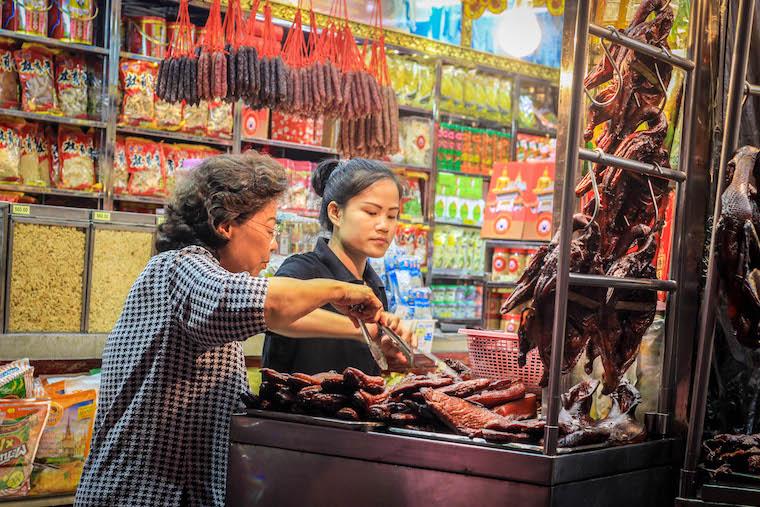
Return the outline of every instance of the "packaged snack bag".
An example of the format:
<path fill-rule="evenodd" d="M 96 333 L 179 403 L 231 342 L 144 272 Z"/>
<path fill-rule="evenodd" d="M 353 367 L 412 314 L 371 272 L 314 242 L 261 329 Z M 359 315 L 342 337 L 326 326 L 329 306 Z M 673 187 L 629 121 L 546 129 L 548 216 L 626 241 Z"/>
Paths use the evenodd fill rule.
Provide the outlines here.
<path fill-rule="evenodd" d="M 56 87 L 58 95 L 58 100 L 61 112 L 66 116 L 74 118 L 88 118 L 88 79 L 86 65 L 84 59 L 80 56 L 61 55 L 56 60 Z"/>
<path fill-rule="evenodd" d="M 181 128 L 183 116 L 183 102 L 173 103 L 169 103 L 159 99 L 156 99 L 155 104 L 155 121 L 157 128 L 169 131 L 177 131 Z"/>
<path fill-rule="evenodd" d="M 6 39 L 0 39 L 0 107 L 14 109 L 19 107 L 19 78 L 11 46 L 13 41 Z"/>
<path fill-rule="evenodd" d="M 58 145 L 60 161 L 59 188 L 85 190 L 91 188 L 96 182 L 94 159 L 94 141 L 91 133 L 86 133 L 75 127 L 59 127 Z"/>
<path fill-rule="evenodd" d="M 209 137 L 224 138 L 229 138 L 232 136 L 233 122 L 233 117 L 232 104 L 221 100 L 214 100 L 209 103 L 209 111 L 207 133 Z"/>
<path fill-rule="evenodd" d="M 152 126 L 155 116 L 155 82 L 157 75 L 157 65 L 149 62 L 125 60 L 120 63 L 120 76 L 123 95 L 120 123 L 125 125 L 140 126 Z"/>
<path fill-rule="evenodd" d="M 75 491 L 82 473 L 85 460 L 89 453 L 95 416 L 97 394 L 94 389 L 66 394 L 50 393 L 50 413 L 38 447 L 31 478 L 31 495 L 66 493 Z"/>
<path fill-rule="evenodd" d="M 124 137 L 117 137 L 115 142 L 114 161 L 114 165 L 112 177 L 112 182 L 115 194 L 121 194 L 127 190 L 129 177 L 127 160 L 126 155 L 126 143 Z"/>
<path fill-rule="evenodd" d="M 54 80 L 53 56 L 49 50 L 43 47 L 32 44 L 26 45 L 13 53 L 21 84 L 22 110 L 29 112 L 45 114 L 60 114 Z"/>
<path fill-rule="evenodd" d="M 30 365 L 28 359 L 22 359 L 11 362 L 0 367 L 0 398 L 9 399 L 20 399 L 32 397 L 34 393 L 33 373 L 34 369 Z"/>
<path fill-rule="evenodd" d="M 39 442 L 49 414 L 50 400 L 0 400 L 0 496 L 22 496 L 28 494 L 30 487 L 30 479 Z"/>
<path fill-rule="evenodd" d="M 126 147 L 127 165 L 129 174 L 128 193 L 135 195 L 144 195 L 148 196 L 165 195 L 165 178 L 163 152 L 159 143 L 145 139 L 131 137 L 126 139 Z"/>
<path fill-rule="evenodd" d="M 185 105 L 183 112 L 183 117 L 181 127 L 181 131 L 191 134 L 204 136 L 207 132 L 207 127 L 209 115 L 209 104 L 205 101 L 201 101 L 198 105 L 193 106 Z"/>

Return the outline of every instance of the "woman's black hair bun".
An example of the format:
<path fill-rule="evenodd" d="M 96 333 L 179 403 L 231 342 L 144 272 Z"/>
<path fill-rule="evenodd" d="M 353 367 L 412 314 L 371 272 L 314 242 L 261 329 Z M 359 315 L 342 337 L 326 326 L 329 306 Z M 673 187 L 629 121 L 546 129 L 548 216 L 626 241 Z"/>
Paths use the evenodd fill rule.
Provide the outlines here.
<path fill-rule="evenodd" d="M 319 163 L 312 175 L 311 183 L 313 189 L 318 196 L 323 197 L 326 186 L 329 179 L 332 174 L 338 167 L 341 161 L 337 159 L 328 159 Z"/>

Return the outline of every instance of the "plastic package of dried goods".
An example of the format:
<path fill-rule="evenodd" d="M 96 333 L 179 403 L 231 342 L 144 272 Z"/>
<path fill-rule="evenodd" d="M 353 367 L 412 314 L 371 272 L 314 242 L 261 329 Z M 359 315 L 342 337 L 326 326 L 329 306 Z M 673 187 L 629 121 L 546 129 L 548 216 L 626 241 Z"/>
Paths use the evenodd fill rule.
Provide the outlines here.
<path fill-rule="evenodd" d="M 89 332 L 102 333 L 109 333 L 116 323 L 132 285 L 146 265 L 152 255 L 153 231 L 122 230 L 107 228 L 95 228 L 94 235 L 89 316 Z"/>
<path fill-rule="evenodd" d="M 21 146 L 21 139 L 18 132 L 23 123 L 19 121 L 5 120 L 7 121 L 0 121 L 0 181 L 20 181 L 19 170 Z"/>
<path fill-rule="evenodd" d="M 230 138 L 232 134 L 233 122 L 233 117 L 232 104 L 219 100 L 214 100 L 209 103 L 209 112 L 207 133 L 210 137 L 221 138 Z"/>
<path fill-rule="evenodd" d="M 19 172 L 20 179 L 24 184 L 31 185 L 38 183 L 39 177 L 39 162 L 36 141 L 38 126 L 35 124 L 26 123 L 19 129 L 20 147 Z"/>
<path fill-rule="evenodd" d="M 50 152 L 50 159 L 49 166 L 51 186 L 57 186 L 60 181 L 60 169 L 61 165 L 58 141 L 58 135 L 55 129 L 51 126 L 46 126 L 42 134 L 47 142 Z"/>
<path fill-rule="evenodd" d="M 28 359 L 20 359 L 7 364 L 0 367 L 0 398 L 9 399 L 22 399 L 32 397 L 34 393 L 33 373 L 34 369 L 30 364 Z"/>
<path fill-rule="evenodd" d="M 53 62 L 53 55 L 48 49 L 33 44 L 29 44 L 13 53 L 21 84 L 22 107 L 23 111 L 45 114 L 60 114 L 54 81 Z"/>
<path fill-rule="evenodd" d="M 37 451 L 31 476 L 31 488 L 30 495 L 59 494 L 75 491 L 81 476 L 85 460 L 89 453 L 95 414 L 97 393 L 93 389 L 69 394 L 50 394 L 50 413 L 45 427 L 42 433 Z"/>
<path fill-rule="evenodd" d="M 196 135 L 206 135 L 209 115 L 209 104 L 205 101 L 201 101 L 198 105 L 192 106 L 186 104 L 183 111 L 183 118 L 181 128 L 183 132 Z"/>
<path fill-rule="evenodd" d="M 34 140 L 37 153 L 38 169 L 38 180 L 37 184 L 43 186 L 50 186 L 51 182 L 52 156 L 50 142 L 49 138 L 44 128 L 38 128 Z"/>
<path fill-rule="evenodd" d="M 0 400 L 0 497 L 23 496 L 29 492 L 30 486 L 30 479 L 39 442 L 49 414 L 50 400 Z"/>
<path fill-rule="evenodd" d="M 19 80 L 14 59 L 13 52 L 11 48 L 13 41 L 4 38 L 0 38 L 0 107 L 5 108 L 18 108 L 19 104 Z"/>
<path fill-rule="evenodd" d="M 79 56 L 61 55 L 56 58 L 56 83 L 58 95 L 59 106 L 63 115 L 75 118 L 87 118 L 88 114 L 88 104 L 87 71 L 84 59 Z"/>
<path fill-rule="evenodd" d="M 155 105 L 156 125 L 159 129 L 170 131 L 178 131 L 181 127 L 183 116 L 183 102 L 169 103 L 159 99 L 156 99 Z"/>
<path fill-rule="evenodd" d="M 127 190 L 129 175 L 126 154 L 126 145 L 124 137 L 117 137 L 115 142 L 114 161 L 112 180 L 113 189 L 115 194 L 121 194 Z"/>
<path fill-rule="evenodd" d="M 154 63 L 139 61 L 125 60 L 120 63 L 120 76 L 123 95 L 120 123 L 127 125 L 140 126 L 151 126 L 155 117 L 155 80 L 157 72 L 157 67 Z"/>
<path fill-rule="evenodd" d="M 12 235 L 13 247 L 11 255 L 9 310 L 8 332 L 79 332 L 81 328 L 83 285 L 86 238 L 85 229 L 76 227 L 27 223 L 14 223 Z"/>
<path fill-rule="evenodd" d="M 90 189 L 96 182 L 94 159 L 94 141 L 91 133 L 84 133 L 81 129 L 74 127 L 60 127 L 59 132 L 60 176 L 59 187 L 68 189 L 83 190 Z"/>
<path fill-rule="evenodd" d="M 87 71 L 87 81 L 88 103 L 87 108 L 88 116 L 92 118 L 101 118 L 102 114 L 103 105 L 106 98 L 103 93 L 103 66 L 101 61 L 90 62 Z"/>
<path fill-rule="evenodd" d="M 163 152 L 159 143 L 145 139 L 131 137 L 126 139 L 126 147 L 128 170 L 129 174 L 128 193 L 134 195 L 145 195 L 149 196 L 165 194 L 165 182 Z"/>

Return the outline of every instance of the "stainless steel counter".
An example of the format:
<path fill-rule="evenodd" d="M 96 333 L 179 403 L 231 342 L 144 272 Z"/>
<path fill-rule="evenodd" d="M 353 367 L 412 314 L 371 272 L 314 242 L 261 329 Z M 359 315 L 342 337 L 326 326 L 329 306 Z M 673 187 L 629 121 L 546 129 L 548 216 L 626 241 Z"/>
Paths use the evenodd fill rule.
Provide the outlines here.
<path fill-rule="evenodd" d="M 629 446 L 596 450 L 552 457 L 509 449 L 416 438 L 380 432 L 359 432 L 236 415 L 232 420 L 230 458 L 228 477 L 228 506 L 254 505 L 363 506 L 418 506 L 445 505 L 449 507 L 477 505 L 562 506 L 642 506 L 673 505 L 676 465 L 681 455 L 679 442 L 667 439 Z"/>

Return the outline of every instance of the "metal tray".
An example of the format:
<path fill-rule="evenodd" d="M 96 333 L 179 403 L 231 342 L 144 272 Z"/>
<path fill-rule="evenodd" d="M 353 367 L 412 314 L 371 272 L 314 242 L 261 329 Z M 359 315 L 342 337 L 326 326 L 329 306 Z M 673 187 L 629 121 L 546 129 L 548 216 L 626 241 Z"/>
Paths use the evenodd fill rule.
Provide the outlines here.
<path fill-rule="evenodd" d="M 733 472 L 730 474 L 721 476 L 717 478 L 709 480 L 706 484 L 719 483 L 737 483 L 754 486 L 760 488 L 760 475 L 756 475 L 745 473 Z M 709 469 L 704 466 L 699 466 L 698 470 L 704 472 L 712 477 L 714 470 Z"/>
<path fill-rule="evenodd" d="M 338 419 L 328 418 L 282 412 L 269 411 L 254 409 L 247 409 L 246 414 L 250 416 L 312 425 L 342 429 L 357 431 L 370 431 L 385 427 L 386 423 L 380 422 L 352 421 L 346 421 Z"/>
<path fill-rule="evenodd" d="M 391 433 L 419 438 L 455 442 L 492 448 L 507 449 L 541 453 L 543 452 L 543 446 L 518 443 L 497 443 L 489 442 L 481 438 L 471 438 L 464 436 L 444 433 L 432 432 L 393 427 L 390 427 L 386 430 Z M 603 443 L 570 448 L 564 447 L 558 448 L 557 454 L 567 454 L 610 447 L 608 442 Z"/>

